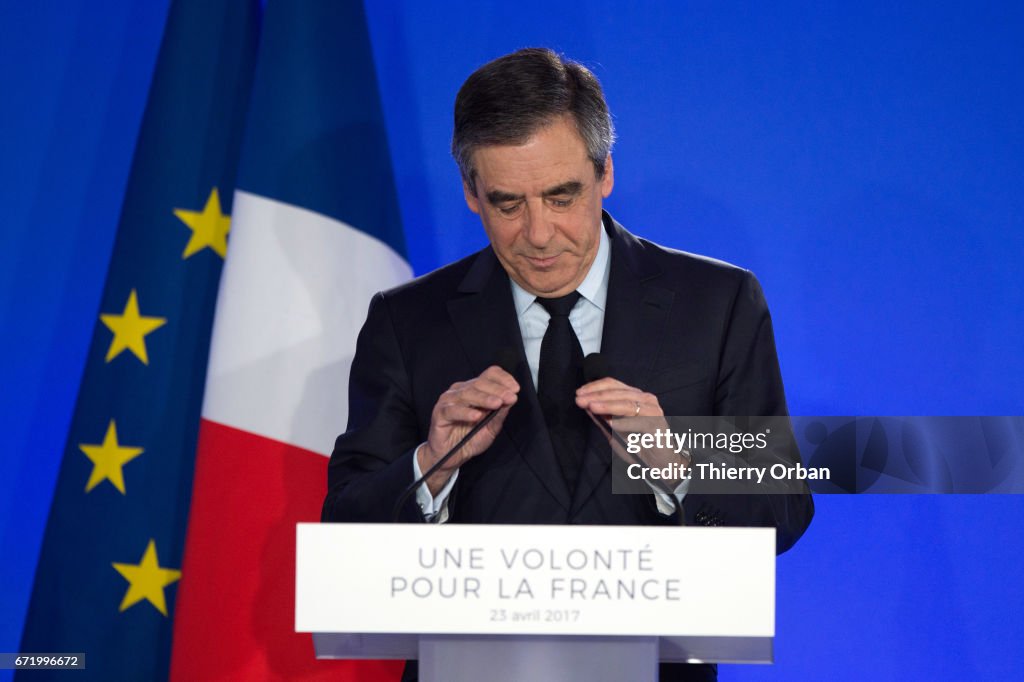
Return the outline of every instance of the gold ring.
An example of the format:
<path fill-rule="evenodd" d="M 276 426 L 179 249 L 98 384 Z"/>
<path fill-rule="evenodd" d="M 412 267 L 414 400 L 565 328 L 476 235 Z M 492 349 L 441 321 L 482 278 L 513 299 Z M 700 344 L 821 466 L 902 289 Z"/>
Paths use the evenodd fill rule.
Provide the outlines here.
<path fill-rule="evenodd" d="M 635 401 L 636 410 L 633 416 L 635 416 L 633 417 L 639 416 L 641 409 L 641 405 L 639 401 Z"/>

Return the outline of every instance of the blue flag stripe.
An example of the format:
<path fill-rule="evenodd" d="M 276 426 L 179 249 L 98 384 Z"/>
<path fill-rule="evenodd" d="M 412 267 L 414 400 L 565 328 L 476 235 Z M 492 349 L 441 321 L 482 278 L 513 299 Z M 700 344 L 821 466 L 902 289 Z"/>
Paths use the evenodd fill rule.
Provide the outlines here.
<path fill-rule="evenodd" d="M 251 110 L 260 114 L 249 118 L 238 186 L 242 190 L 322 213 L 371 234 L 407 258 L 382 109 L 362 2 L 271 3 L 267 10 L 266 29 L 262 36 Z M 337 27 L 348 27 L 342 39 L 337 33 Z"/>

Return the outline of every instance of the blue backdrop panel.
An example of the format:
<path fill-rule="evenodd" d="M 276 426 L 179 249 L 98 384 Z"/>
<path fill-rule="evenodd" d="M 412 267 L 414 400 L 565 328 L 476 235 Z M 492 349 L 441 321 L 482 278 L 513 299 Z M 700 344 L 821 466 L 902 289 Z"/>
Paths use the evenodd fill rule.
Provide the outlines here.
<path fill-rule="evenodd" d="M 604 83 L 618 128 L 616 188 L 607 206 L 625 226 L 663 243 L 733 261 L 757 272 L 771 304 L 791 409 L 797 414 L 1022 414 L 1024 271 L 1023 117 L 1024 7 L 1017 3 L 822 3 L 592 2 L 567 8 L 535 0 L 510 3 L 479 1 L 366 3 L 411 263 L 420 274 L 483 245 L 483 231 L 463 204 L 457 171 L 448 154 L 451 105 L 458 87 L 471 69 L 500 54 L 525 45 L 551 45 L 592 66 Z M 4 6 L 0 25 L 24 27 L 0 45 L 2 91 L 24 93 L 32 109 L 3 107 L 0 116 L 16 147 L 1 162 L 8 241 L 0 259 L 3 385 L 17 382 L 20 394 L 2 396 L 11 476 L 0 481 L 3 570 L 16 590 L 4 596 L 0 649 L 15 647 L 38 539 L 98 298 L 95 261 L 108 254 L 124 177 L 161 27 L 158 12 L 99 2 L 52 1 L 31 9 Z M 821 497 L 809 534 L 779 562 L 777 665 L 723 670 L 722 679 L 1005 679 L 1020 675 L 1012 653 L 1024 648 L 1022 592 L 1016 569 L 1024 559 L 1021 497 Z"/>
<path fill-rule="evenodd" d="M 0 194 L 5 212 L 0 224 L 5 246 L 0 250 L 0 431 L 3 435 L 3 473 L 0 486 L 0 650 L 16 652 L 47 515 L 90 340 L 97 321 L 100 297 L 122 204 L 128 172 L 167 12 L 166 1 L 49 0 L 41 2 L 0 4 L 0 91 L 3 95 L 0 118 L 3 152 L 0 156 Z"/>

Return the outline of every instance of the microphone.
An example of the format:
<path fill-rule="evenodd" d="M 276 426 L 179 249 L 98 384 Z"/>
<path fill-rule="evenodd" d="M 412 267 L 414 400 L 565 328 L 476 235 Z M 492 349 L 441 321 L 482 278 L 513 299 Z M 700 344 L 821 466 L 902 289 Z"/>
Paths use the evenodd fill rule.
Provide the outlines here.
<path fill-rule="evenodd" d="M 611 374 L 609 362 L 598 352 L 592 352 L 585 357 L 583 363 L 583 382 L 587 384 L 607 377 Z M 611 428 L 606 419 L 593 414 L 588 409 L 587 413 L 607 437 L 616 439 L 619 444 L 625 449 L 626 444 L 620 435 Z"/>
<path fill-rule="evenodd" d="M 598 352 L 594 352 L 585 357 L 583 363 L 583 369 L 584 383 L 589 383 L 610 376 L 611 372 L 607 359 Z"/>
<path fill-rule="evenodd" d="M 584 383 L 590 383 L 612 375 L 608 360 L 597 351 L 584 357 L 583 367 Z M 639 455 L 630 451 L 623 436 L 613 429 L 606 419 L 592 413 L 588 410 L 589 415 L 607 437 L 614 440 L 620 447 L 634 462 L 644 467 L 648 466 Z M 674 510 L 679 513 L 680 524 L 684 524 L 684 516 L 678 500 L 673 491 L 660 479 L 656 480 L 651 479 L 649 482 L 653 484 L 671 500 Z"/>
<path fill-rule="evenodd" d="M 439 470 L 477 434 L 493 420 L 501 408 L 489 412 L 453 447 L 421 476 L 406 488 L 399 497 L 393 508 L 392 517 L 392 522 L 396 524 L 402 508 L 410 496 L 431 476 Z M 515 348 L 509 346 L 505 346 L 498 349 L 495 355 L 495 359 L 492 365 L 496 365 L 510 374 L 514 375 L 519 363 L 519 355 Z"/>

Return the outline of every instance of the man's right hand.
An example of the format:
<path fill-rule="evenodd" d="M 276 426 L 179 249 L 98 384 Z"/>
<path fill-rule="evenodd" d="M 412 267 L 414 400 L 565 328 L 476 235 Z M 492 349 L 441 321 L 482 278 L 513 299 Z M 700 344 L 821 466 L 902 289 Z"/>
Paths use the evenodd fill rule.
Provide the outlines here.
<path fill-rule="evenodd" d="M 457 382 L 438 398 L 432 411 L 428 440 L 418 451 L 418 463 L 421 471 L 425 472 L 450 450 L 480 421 L 491 411 L 498 410 L 498 414 L 437 472 L 426 481 L 432 495 L 436 495 L 444 486 L 454 471 L 467 461 L 485 451 L 493 442 L 502 427 L 509 408 L 515 404 L 520 386 L 511 374 L 497 366 L 491 366 L 477 377 L 465 382 Z"/>

